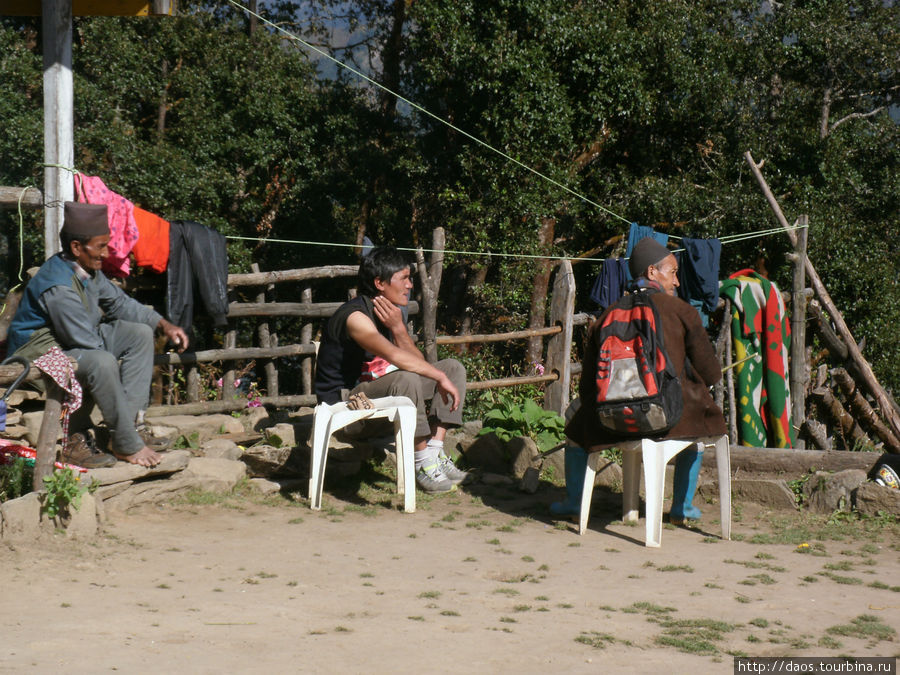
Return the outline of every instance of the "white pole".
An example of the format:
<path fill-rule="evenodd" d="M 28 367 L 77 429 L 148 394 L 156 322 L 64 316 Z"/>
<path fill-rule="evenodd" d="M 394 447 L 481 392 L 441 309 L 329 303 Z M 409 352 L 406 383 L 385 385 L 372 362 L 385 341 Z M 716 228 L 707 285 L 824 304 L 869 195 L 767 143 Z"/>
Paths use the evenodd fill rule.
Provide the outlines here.
<path fill-rule="evenodd" d="M 58 167 L 74 167 L 72 49 L 72 0 L 42 0 L 44 116 L 44 161 L 46 165 L 59 165 L 44 167 L 45 260 L 60 250 L 59 234 L 63 221 L 63 203 L 72 200 L 74 195 L 73 174 L 69 171 Z"/>

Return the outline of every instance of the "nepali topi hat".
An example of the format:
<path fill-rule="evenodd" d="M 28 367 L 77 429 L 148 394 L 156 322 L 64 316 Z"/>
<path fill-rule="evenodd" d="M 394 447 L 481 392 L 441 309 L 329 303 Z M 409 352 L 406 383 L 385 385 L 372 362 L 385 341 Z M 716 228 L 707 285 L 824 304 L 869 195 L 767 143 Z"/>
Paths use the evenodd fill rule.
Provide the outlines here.
<path fill-rule="evenodd" d="M 62 231 L 73 237 L 89 239 L 98 236 L 108 235 L 110 232 L 109 227 L 107 206 L 103 204 L 91 204 L 72 202 L 64 202 L 64 222 Z"/>

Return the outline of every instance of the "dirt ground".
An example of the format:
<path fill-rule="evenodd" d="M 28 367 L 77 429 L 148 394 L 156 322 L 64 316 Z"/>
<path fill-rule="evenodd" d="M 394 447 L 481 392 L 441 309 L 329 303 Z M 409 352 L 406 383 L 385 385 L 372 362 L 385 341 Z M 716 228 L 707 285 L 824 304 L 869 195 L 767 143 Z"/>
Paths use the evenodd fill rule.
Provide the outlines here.
<path fill-rule="evenodd" d="M 549 485 L 533 496 L 484 485 L 433 498 L 419 494 L 417 514 L 402 514 L 383 477 L 380 492 L 366 482 L 326 488 L 325 509 L 313 513 L 301 499 L 239 495 L 223 499 L 205 493 L 111 517 L 95 542 L 75 542 L 59 536 L 25 544 L 0 544 L 3 575 L 0 672 L 356 672 L 379 673 L 435 672 L 534 673 L 561 672 L 732 673 L 733 656 L 897 656 L 900 652 L 900 527 L 874 521 L 836 521 L 736 505 L 733 541 L 720 541 L 716 505 L 706 505 L 701 529 L 664 528 L 661 549 L 645 549 L 643 519 L 636 528 L 616 521 L 616 494 L 598 497 L 588 533 L 580 537 L 571 523 L 555 523 L 542 515 L 560 490 Z"/>

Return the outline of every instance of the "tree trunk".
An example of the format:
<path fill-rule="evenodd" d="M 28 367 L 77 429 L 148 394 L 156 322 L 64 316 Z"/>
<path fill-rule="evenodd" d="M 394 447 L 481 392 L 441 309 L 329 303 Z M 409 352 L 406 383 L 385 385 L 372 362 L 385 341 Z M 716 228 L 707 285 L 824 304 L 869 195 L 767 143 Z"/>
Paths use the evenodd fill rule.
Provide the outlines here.
<path fill-rule="evenodd" d="M 833 370 L 831 374 L 844 394 L 852 411 L 855 415 L 856 419 L 861 421 L 867 428 L 884 442 L 886 448 L 895 453 L 900 452 L 900 441 L 884 424 L 870 405 L 861 394 L 854 379 L 844 369 L 838 368 Z"/>
<path fill-rule="evenodd" d="M 537 262 L 537 270 L 534 278 L 531 301 L 529 328 L 534 329 L 545 327 L 546 305 L 546 300 L 550 276 L 553 265 L 551 260 L 546 258 Z M 556 218 L 542 217 L 538 234 L 538 253 L 546 255 L 550 253 L 555 232 Z M 528 340 L 526 352 L 526 360 L 529 364 L 541 362 L 543 349 L 543 340 L 539 338 L 532 338 Z"/>
<path fill-rule="evenodd" d="M 444 229 L 439 227 L 434 229 L 432 244 L 431 265 L 426 268 L 423 251 L 419 247 L 416 252 L 417 264 L 422 294 L 423 335 L 426 359 L 430 363 L 437 362 L 436 325 L 437 302 L 443 268 L 443 252 L 445 244 Z"/>

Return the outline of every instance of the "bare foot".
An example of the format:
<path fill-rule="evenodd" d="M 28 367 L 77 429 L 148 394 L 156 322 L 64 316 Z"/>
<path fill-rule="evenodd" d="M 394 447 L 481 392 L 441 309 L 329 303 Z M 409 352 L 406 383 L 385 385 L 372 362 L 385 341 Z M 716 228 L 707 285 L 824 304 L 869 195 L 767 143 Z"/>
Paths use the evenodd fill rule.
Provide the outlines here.
<path fill-rule="evenodd" d="M 142 449 L 135 453 L 128 455 L 114 454 L 118 459 L 147 468 L 152 468 L 158 465 L 162 460 L 162 456 L 145 445 Z"/>

